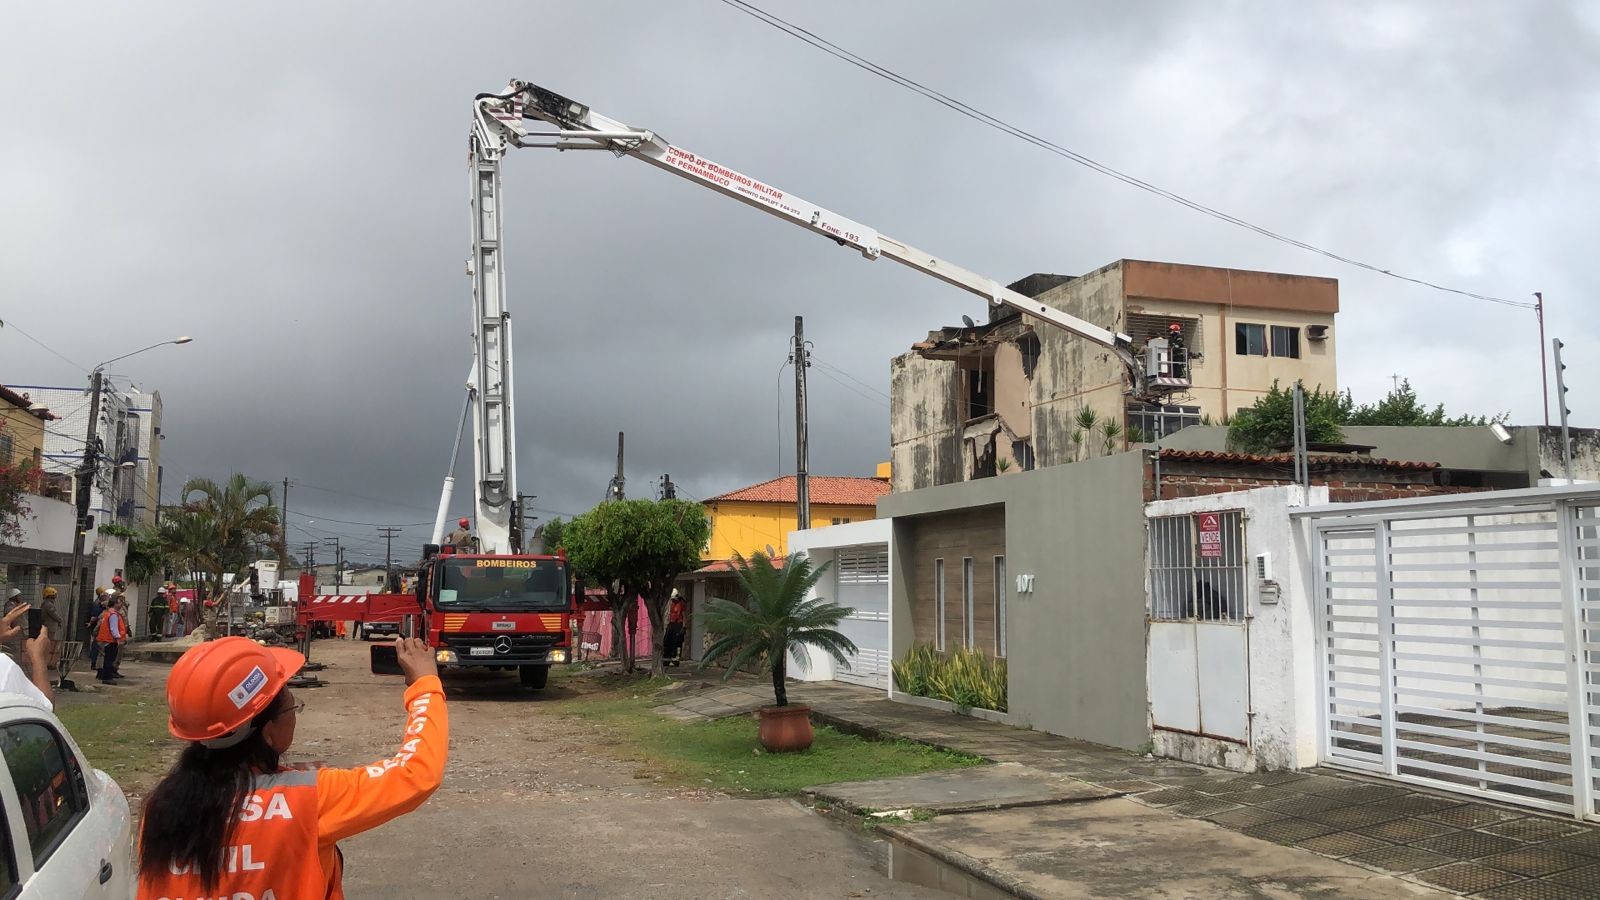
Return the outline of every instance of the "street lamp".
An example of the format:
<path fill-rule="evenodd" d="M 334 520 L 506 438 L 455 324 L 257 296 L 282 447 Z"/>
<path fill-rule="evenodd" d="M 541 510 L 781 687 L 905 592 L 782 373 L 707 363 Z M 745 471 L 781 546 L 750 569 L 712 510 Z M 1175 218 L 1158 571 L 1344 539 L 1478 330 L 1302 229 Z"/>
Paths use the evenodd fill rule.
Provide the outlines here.
<path fill-rule="evenodd" d="M 104 370 L 108 365 L 161 346 L 186 344 L 193 340 L 188 335 L 160 342 L 107 360 L 95 366 L 90 375 L 88 391 L 90 402 L 86 439 L 83 458 L 77 473 L 75 505 L 77 517 L 70 568 L 69 599 L 65 628 L 66 636 L 70 637 L 83 623 L 79 621 L 83 590 L 83 557 L 85 540 L 89 525 L 88 511 L 90 494 L 99 456 L 97 430 L 101 393 L 104 380 Z M 67 680 L 68 666 L 67 657 L 63 654 L 60 682 L 62 689 L 73 689 L 71 682 Z M 86 635 L 86 640 L 92 640 L 94 635 Z"/>

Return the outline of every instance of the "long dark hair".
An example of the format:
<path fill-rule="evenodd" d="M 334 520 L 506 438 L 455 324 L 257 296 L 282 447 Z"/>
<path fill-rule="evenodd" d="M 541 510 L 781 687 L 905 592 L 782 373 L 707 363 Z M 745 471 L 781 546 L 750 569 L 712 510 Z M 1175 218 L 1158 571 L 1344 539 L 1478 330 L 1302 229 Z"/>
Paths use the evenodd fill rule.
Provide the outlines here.
<path fill-rule="evenodd" d="M 190 742 L 170 771 L 145 798 L 139 857 L 140 872 L 167 872 L 169 866 L 190 871 L 198 876 L 207 894 L 216 889 L 226 867 L 226 854 L 255 774 L 277 772 L 281 755 L 267 744 L 261 729 L 280 713 L 281 693 L 250 723 L 254 731 L 237 746 L 214 749 Z"/>

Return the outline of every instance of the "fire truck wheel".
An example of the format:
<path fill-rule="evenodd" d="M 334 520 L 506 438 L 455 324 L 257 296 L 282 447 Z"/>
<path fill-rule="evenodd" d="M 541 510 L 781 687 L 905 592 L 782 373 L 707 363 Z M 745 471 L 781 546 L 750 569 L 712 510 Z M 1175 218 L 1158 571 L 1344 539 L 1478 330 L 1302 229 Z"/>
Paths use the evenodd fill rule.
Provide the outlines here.
<path fill-rule="evenodd" d="M 545 687 L 549 673 L 549 667 L 540 665 L 524 665 L 519 668 L 519 677 L 522 687 L 534 690 L 539 690 Z"/>

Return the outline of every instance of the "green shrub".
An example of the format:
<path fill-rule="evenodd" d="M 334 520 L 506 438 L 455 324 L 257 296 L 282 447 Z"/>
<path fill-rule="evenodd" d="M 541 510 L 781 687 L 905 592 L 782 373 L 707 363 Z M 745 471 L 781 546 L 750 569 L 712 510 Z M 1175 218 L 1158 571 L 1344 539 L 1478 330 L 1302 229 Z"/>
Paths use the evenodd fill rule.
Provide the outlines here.
<path fill-rule="evenodd" d="M 976 650 L 960 649 L 943 655 L 929 645 L 917 645 L 892 666 L 896 687 L 904 693 L 947 701 L 964 710 L 976 707 L 1003 712 L 1007 710 L 1007 665 L 1004 659 L 991 659 Z"/>

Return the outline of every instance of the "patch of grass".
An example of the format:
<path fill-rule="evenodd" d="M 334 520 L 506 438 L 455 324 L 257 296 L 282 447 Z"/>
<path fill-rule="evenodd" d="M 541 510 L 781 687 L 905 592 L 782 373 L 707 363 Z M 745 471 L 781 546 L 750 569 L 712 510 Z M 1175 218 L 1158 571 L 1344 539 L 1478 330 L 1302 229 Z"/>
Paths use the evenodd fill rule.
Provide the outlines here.
<path fill-rule="evenodd" d="M 167 711 L 163 692 L 128 685 L 98 694 L 75 694 L 63 692 L 57 694 L 56 714 L 93 765 L 109 774 L 130 794 L 141 794 L 166 772 L 181 746 L 168 733 L 166 726 Z"/>
<path fill-rule="evenodd" d="M 643 764 L 643 775 L 686 785 L 703 785 L 731 792 L 764 795 L 790 794 L 812 785 L 883 778 L 983 764 L 977 757 L 943 751 L 907 741 L 870 741 L 823 726 L 816 726 L 813 747 L 800 753 L 769 754 L 759 746 L 757 720 L 751 716 L 738 716 L 709 722 L 681 723 L 652 711 L 662 701 L 655 696 L 666 679 L 634 679 L 622 688 L 627 693 L 606 697 L 591 695 L 565 702 L 569 713 L 594 724 L 611 743 L 614 752 Z"/>

